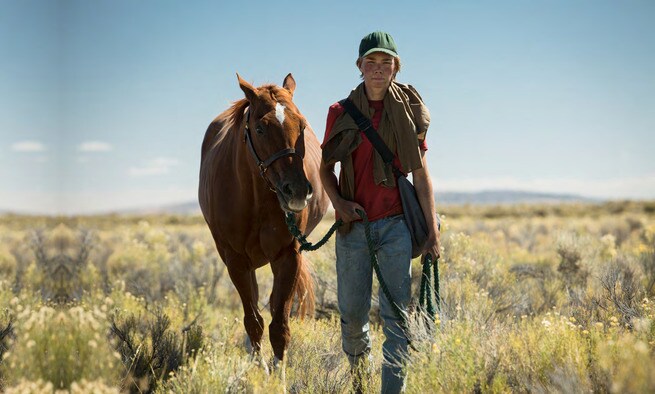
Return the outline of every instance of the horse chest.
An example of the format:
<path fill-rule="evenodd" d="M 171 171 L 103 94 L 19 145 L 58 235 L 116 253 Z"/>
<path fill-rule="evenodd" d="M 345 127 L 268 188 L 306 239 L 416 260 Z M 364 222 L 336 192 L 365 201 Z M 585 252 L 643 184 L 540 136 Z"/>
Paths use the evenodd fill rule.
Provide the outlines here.
<path fill-rule="evenodd" d="M 249 255 L 253 261 L 256 260 L 267 261 L 279 254 L 280 250 L 289 246 L 293 243 L 293 239 L 284 222 L 282 211 L 265 212 L 248 210 L 241 210 L 236 208 L 232 210 L 225 210 L 223 215 L 218 216 L 215 223 L 219 240 L 222 244 L 227 245 L 236 252 Z"/>

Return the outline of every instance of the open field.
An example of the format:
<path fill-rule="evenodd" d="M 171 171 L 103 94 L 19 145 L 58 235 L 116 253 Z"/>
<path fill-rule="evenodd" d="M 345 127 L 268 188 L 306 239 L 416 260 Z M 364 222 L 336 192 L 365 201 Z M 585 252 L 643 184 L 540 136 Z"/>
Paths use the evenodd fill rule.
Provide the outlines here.
<path fill-rule="evenodd" d="M 436 330 L 429 334 L 420 324 L 411 325 L 417 340 L 409 362 L 408 392 L 655 392 L 655 202 L 617 202 L 594 205 L 545 205 L 490 207 L 442 207 L 444 256 L 440 262 L 442 307 Z M 184 392 L 280 392 L 283 386 L 279 374 L 268 375 L 250 359 L 245 349 L 241 304 L 201 217 L 175 216 L 108 216 L 60 218 L 14 216 L 0 216 L 0 390 L 7 392 Z M 347 363 L 341 351 L 336 295 L 333 239 L 320 250 L 307 254 L 313 266 L 317 299 L 316 319 L 292 319 L 292 341 L 287 355 L 286 388 L 293 393 L 348 392 L 350 381 Z M 368 388 L 378 393 L 382 335 L 375 299 L 372 313 L 374 374 Z M 263 316 L 270 323 L 267 301 L 272 286 L 269 267 L 258 270 Z M 418 294 L 420 262 L 415 260 L 413 294 Z M 325 233 L 334 218 L 326 218 L 312 238 Z M 267 359 L 273 358 L 267 338 L 262 352 Z"/>

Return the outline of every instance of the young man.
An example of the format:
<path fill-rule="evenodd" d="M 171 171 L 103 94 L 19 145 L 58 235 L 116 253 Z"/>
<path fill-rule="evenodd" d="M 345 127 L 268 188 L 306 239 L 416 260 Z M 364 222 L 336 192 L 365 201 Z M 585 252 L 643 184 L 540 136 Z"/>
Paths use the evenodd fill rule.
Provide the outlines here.
<path fill-rule="evenodd" d="M 354 373 L 355 391 L 361 390 L 362 366 L 367 363 L 371 346 L 368 314 L 371 306 L 372 270 L 363 224 L 356 210 L 364 211 L 370 220 L 371 232 L 382 275 L 390 290 L 393 301 L 405 312 L 411 297 L 411 237 L 404 221 L 400 196 L 392 170 L 386 166 L 367 138 L 340 104 L 330 106 L 323 146 L 323 159 L 320 172 L 322 182 L 336 211 L 336 215 L 346 223 L 337 235 L 336 244 L 338 291 L 338 302 L 341 315 L 342 345 Z M 400 68 L 400 61 L 394 39 L 386 32 L 373 32 L 361 40 L 356 64 L 364 81 L 350 93 L 349 98 L 365 116 L 369 117 L 374 127 L 395 156 L 394 164 L 405 173 L 412 172 L 414 185 L 430 231 L 430 237 L 423 253 L 439 257 L 439 238 L 432 186 L 425 157 L 426 147 L 425 137 L 429 123 L 429 112 L 413 87 L 395 82 L 395 77 Z M 408 346 L 407 337 L 389 301 L 380 290 L 379 295 L 381 316 L 384 322 L 385 341 L 383 345 L 382 393 L 395 393 L 403 390 L 405 379 L 402 369 Z M 341 162 L 341 170 L 338 181 L 334 171 L 335 162 Z"/>

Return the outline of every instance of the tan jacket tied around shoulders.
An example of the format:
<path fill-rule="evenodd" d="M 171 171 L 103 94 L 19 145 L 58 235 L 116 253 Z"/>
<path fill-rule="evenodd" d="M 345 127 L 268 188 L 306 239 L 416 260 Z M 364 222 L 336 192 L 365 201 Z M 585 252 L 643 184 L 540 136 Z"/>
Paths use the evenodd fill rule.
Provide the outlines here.
<path fill-rule="evenodd" d="M 410 85 L 401 84 L 393 81 L 390 86 L 384 98 L 384 108 L 377 132 L 390 150 L 398 156 L 403 170 L 408 173 L 422 167 L 422 162 L 418 142 L 424 140 L 430 123 L 430 114 L 418 92 Z M 339 183 L 341 196 L 345 199 L 353 201 L 354 195 L 354 172 L 351 154 L 361 142 L 361 135 L 359 129 L 354 121 L 345 111 L 334 123 L 328 139 L 323 148 L 323 161 L 327 164 L 341 163 L 341 171 Z M 396 181 L 391 167 L 385 165 L 380 155 L 375 150 L 374 167 L 374 179 L 376 183 L 388 187 L 396 187 Z M 374 112 L 369 106 L 363 82 L 357 87 L 353 90 L 348 97 L 363 114 L 370 119 Z"/>

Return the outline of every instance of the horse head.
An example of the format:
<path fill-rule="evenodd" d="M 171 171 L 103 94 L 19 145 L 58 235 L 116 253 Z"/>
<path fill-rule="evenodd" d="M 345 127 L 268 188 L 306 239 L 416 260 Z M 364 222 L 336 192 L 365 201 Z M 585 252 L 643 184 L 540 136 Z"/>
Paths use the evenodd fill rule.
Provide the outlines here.
<path fill-rule="evenodd" d="M 305 149 L 304 142 L 304 130 L 307 122 L 292 100 L 296 84 L 291 74 L 286 75 L 282 86 L 266 85 L 256 88 L 244 80 L 237 74 L 239 84 L 249 104 L 245 120 L 244 139 L 262 176 L 276 194 L 281 208 L 285 211 L 299 212 L 305 208 L 312 196 L 312 187 L 306 176 L 303 165 Z"/>

